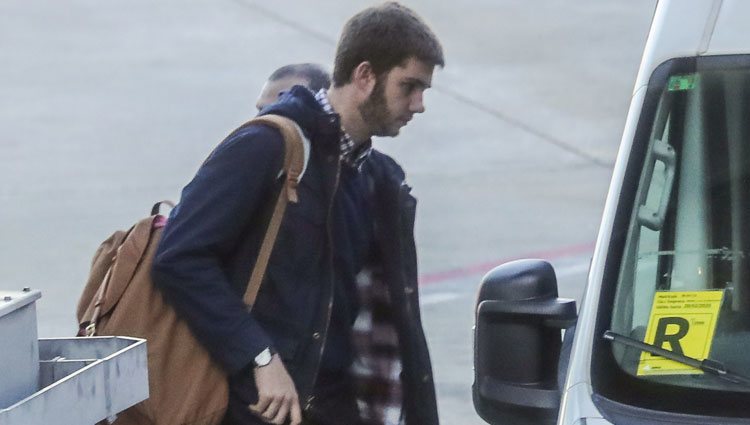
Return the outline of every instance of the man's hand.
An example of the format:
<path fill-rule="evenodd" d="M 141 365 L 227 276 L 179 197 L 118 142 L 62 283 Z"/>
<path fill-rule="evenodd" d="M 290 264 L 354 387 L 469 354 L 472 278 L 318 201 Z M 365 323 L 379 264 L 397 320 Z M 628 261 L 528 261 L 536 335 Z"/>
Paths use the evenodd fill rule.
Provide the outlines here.
<path fill-rule="evenodd" d="M 302 418 L 298 395 L 294 384 L 278 355 L 274 354 L 271 361 L 268 365 L 254 368 L 254 375 L 259 397 L 257 403 L 249 406 L 250 410 L 268 423 L 282 425 L 288 416 L 290 417 L 290 425 L 300 425 Z"/>

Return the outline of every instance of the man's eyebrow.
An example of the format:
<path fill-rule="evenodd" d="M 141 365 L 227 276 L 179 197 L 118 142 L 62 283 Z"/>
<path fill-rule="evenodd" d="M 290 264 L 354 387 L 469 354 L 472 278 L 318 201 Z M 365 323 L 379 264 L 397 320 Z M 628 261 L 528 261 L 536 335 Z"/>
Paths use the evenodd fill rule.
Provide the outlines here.
<path fill-rule="evenodd" d="M 414 84 L 418 86 L 423 89 L 427 89 L 431 87 L 431 84 L 421 79 L 413 77 L 406 77 L 402 83 L 409 83 Z"/>

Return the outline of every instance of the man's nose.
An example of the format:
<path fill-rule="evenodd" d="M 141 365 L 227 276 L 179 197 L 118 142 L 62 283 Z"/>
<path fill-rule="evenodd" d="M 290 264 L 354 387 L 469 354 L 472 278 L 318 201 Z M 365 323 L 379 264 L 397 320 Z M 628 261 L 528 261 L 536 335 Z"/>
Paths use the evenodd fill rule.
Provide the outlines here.
<path fill-rule="evenodd" d="M 425 109 L 424 103 L 423 92 L 419 92 L 414 94 L 411 101 L 410 108 L 411 113 L 421 113 L 425 112 L 426 108 Z"/>

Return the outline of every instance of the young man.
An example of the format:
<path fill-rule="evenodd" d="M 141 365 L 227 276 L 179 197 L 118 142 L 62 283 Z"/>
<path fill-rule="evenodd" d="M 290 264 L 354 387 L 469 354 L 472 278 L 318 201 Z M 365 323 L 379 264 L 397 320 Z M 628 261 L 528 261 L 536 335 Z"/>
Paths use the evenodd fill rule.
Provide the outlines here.
<path fill-rule="evenodd" d="M 257 110 L 261 111 L 264 107 L 277 101 L 280 94 L 288 90 L 295 85 L 300 85 L 306 87 L 315 93 L 322 89 L 329 89 L 331 84 L 330 74 L 321 66 L 311 63 L 294 64 L 286 65 L 278 69 L 271 74 L 263 87 L 256 103 Z"/>
<path fill-rule="evenodd" d="M 277 178 L 282 167 L 283 141 L 278 131 L 264 126 L 252 126 L 231 135 L 217 148 L 183 192 L 180 204 L 174 209 L 162 237 L 153 268 L 153 279 L 212 355 L 230 373 L 230 401 L 225 424 L 381 424 L 438 425 L 435 394 L 428 351 L 421 324 L 417 290 L 417 266 L 413 230 L 416 201 L 410 194 L 403 171 L 391 158 L 371 148 L 371 136 L 395 136 L 416 114 L 424 112 L 423 93 L 431 84 L 434 67 L 444 65 L 442 47 L 430 28 L 410 9 L 392 2 L 364 10 L 347 21 L 337 47 L 332 88 L 314 94 L 302 87 L 294 87 L 260 114 L 279 114 L 294 119 L 311 141 L 311 156 L 298 189 L 299 202 L 288 206 L 259 296 L 250 313 L 241 300 L 265 230 L 264 213 L 278 192 Z"/>

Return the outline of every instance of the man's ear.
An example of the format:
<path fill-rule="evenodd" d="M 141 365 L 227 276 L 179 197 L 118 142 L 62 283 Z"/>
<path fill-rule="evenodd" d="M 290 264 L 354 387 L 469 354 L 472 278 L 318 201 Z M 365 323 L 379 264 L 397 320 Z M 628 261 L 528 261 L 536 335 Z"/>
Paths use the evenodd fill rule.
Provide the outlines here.
<path fill-rule="evenodd" d="M 377 77 L 373 70 L 371 63 L 366 61 L 359 64 L 359 65 L 353 69 L 351 81 L 354 86 L 365 98 L 369 96 L 373 90 L 377 81 Z"/>

